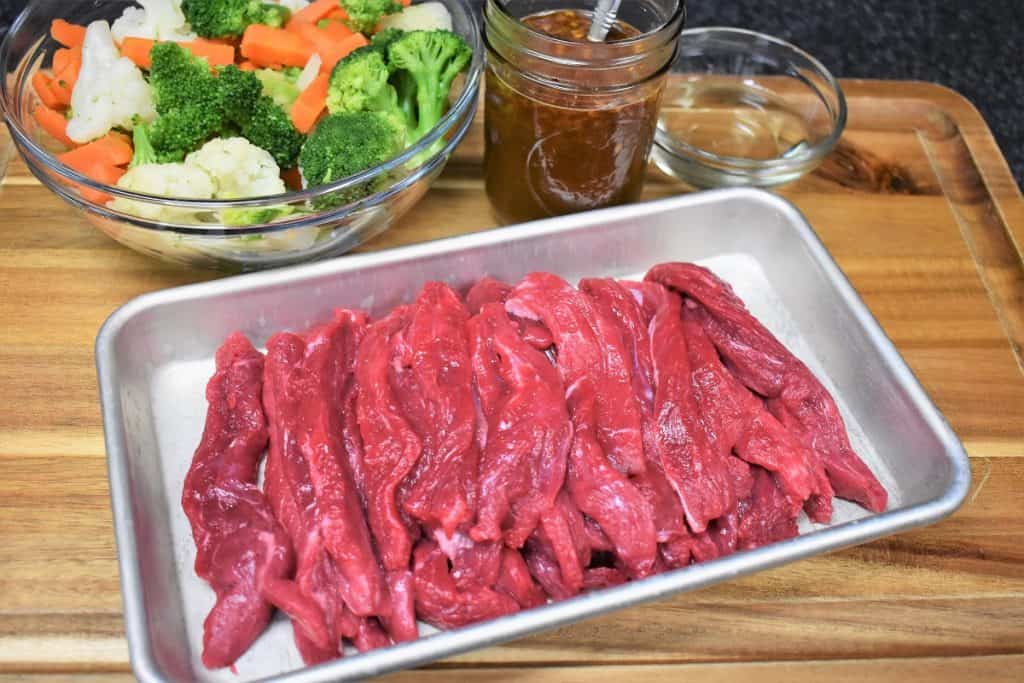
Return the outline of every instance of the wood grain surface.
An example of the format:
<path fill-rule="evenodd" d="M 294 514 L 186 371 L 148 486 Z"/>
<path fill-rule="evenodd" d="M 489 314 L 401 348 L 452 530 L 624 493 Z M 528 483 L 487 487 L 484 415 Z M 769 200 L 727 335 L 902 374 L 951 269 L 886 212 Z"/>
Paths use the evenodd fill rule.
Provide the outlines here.
<path fill-rule="evenodd" d="M 384 680 L 423 683 L 447 681 L 760 681 L 1024 681 L 1024 374 L 1020 358 L 1024 337 L 1024 202 L 983 120 L 967 101 L 938 85 L 846 80 L 851 119 L 838 149 L 816 173 L 780 191 L 805 214 L 964 443 L 971 457 L 974 484 L 962 509 L 941 524 L 460 657 Z M 0 533 L 0 683 L 131 681 L 124 636 L 93 353 L 94 336 L 106 316 L 136 294 L 218 276 L 179 269 L 130 252 L 102 235 L 32 178 L 13 154 L 0 188 Z M 489 228 L 494 224 L 480 180 L 482 133 L 479 119 L 441 179 L 408 219 L 363 249 L 375 249 Z M 652 170 L 646 196 L 654 198 L 685 192 L 686 188 Z M 11 153 L 3 136 L 0 161 Z"/>

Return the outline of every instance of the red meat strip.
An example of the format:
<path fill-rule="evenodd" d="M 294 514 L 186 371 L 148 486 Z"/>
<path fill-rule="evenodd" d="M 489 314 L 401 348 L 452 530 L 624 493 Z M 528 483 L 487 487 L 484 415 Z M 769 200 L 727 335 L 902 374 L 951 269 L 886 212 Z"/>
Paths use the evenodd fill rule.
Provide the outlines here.
<path fill-rule="evenodd" d="M 479 482 L 480 501 L 476 525 L 470 531 L 470 536 L 478 542 L 503 540 L 510 547 L 519 549 L 536 527 L 543 512 L 552 507 L 565 479 L 566 460 L 572 436 L 572 428 L 566 408 L 557 371 L 543 354 L 523 341 L 501 304 L 489 303 L 469 323 L 474 378 L 486 424 L 486 440 L 480 463 Z"/>
<path fill-rule="evenodd" d="M 514 599 L 521 609 L 527 609 L 545 604 L 546 599 L 542 591 L 532 578 L 527 564 L 518 550 L 506 546 L 502 551 L 502 558 L 500 575 L 494 587 L 496 591 Z"/>
<path fill-rule="evenodd" d="M 657 447 L 660 461 L 669 481 L 679 495 L 690 529 L 696 533 L 704 532 L 709 522 L 735 507 L 737 500 L 729 475 L 724 454 L 712 449 L 703 425 L 691 382 L 691 369 L 687 349 L 688 343 L 683 326 L 681 300 L 677 295 L 662 290 L 649 327 L 655 378 L 655 419 L 657 426 Z"/>
<path fill-rule="evenodd" d="M 880 512 L 886 508 L 887 493 L 870 470 L 852 449 L 840 414 L 831 396 L 805 365 L 789 352 L 745 307 L 729 286 L 705 269 L 693 264 L 671 263 L 655 266 L 645 277 L 690 296 L 703 306 L 708 314 L 701 322 L 708 335 L 735 375 L 752 390 L 767 398 L 770 411 L 821 457 L 835 494 L 858 503 L 873 511 Z"/>
<path fill-rule="evenodd" d="M 292 618 L 297 646 L 307 665 L 340 657 L 342 637 L 355 638 L 365 618 L 355 616 L 346 604 L 359 603 L 352 596 L 364 591 L 373 596 L 368 601 L 379 614 L 390 609 L 385 587 L 369 539 L 358 494 L 347 468 L 347 456 L 342 453 L 341 421 L 336 400 L 343 396 L 345 379 L 351 374 L 351 357 L 363 323 L 361 316 L 340 311 L 331 324 L 310 332 L 309 341 L 291 333 L 276 334 L 268 343 L 263 399 L 270 426 L 270 446 L 265 475 L 266 492 L 276 516 L 288 532 L 298 557 L 294 580 L 269 581 L 264 594 Z M 356 577 L 357 586 L 350 585 L 346 570 Z M 344 566 L 332 550 L 344 557 Z"/>
<path fill-rule="evenodd" d="M 438 628 L 451 629 L 517 612 L 520 606 L 512 597 L 488 587 L 481 587 L 461 592 L 449 573 L 447 557 L 438 545 L 430 540 L 422 540 L 417 544 L 414 553 L 415 600 L 417 612 L 423 620 Z"/>
<path fill-rule="evenodd" d="M 693 385 L 706 429 L 716 447 L 722 452 L 734 451 L 749 463 L 762 466 L 773 473 L 794 510 L 798 511 L 813 496 L 816 500 L 808 507 L 814 521 L 827 522 L 831 515 L 831 487 L 818 457 L 794 436 L 765 409 L 764 405 L 733 377 L 722 363 L 713 345 L 699 322 L 697 305 L 689 300 L 684 306 L 684 327 L 688 342 L 688 350 L 693 372 Z"/>
<path fill-rule="evenodd" d="M 490 277 L 484 277 L 476 283 L 468 292 L 466 298 L 467 307 L 472 315 L 478 315 L 485 305 L 493 303 L 504 303 L 512 289 L 511 285 Z M 515 317 L 514 319 L 519 328 L 520 334 L 525 342 L 537 349 L 543 350 L 553 346 L 554 342 L 550 332 L 544 325 L 532 320 Z"/>
<path fill-rule="evenodd" d="M 741 503 L 737 532 L 739 549 L 743 550 L 755 548 L 774 542 L 794 537 L 798 532 L 796 519 L 789 509 L 786 499 L 775 478 L 769 472 L 759 467 L 752 467 L 753 475 L 753 489 L 749 499 Z"/>
<path fill-rule="evenodd" d="M 575 432 L 569 458 L 567 485 L 573 501 L 580 510 L 594 519 L 613 543 L 618 556 L 633 577 L 647 576 L 652 570 L 657 549 L 653 513 L 647 500 L 603 451 L 598 441 L 598 396 L 615 401 L 605 400 L 605 433 L 611 446 L 620 437 L 637 442 L 625 447 L 625 443 L 618 443 L 620 454 L 631 453 L 618 461 L 622 466 L 638 457 L 640 461 L 637 471 L 645 470 L 639 418 L 628 374 L 615 375 L 604 372 L 608 366 L 625 367 L 626 359 L 606 363 L 607 338 L 590 325 L 597 313 L 585 298 L 564 281 L 550 274 L 535 273 L 528 276 L 516 287 L 506 303 L 507 310 L 515 314 L 543 322 L 556 340 L 558 366 Z M 633 402 L 634 419 L 619 420 L 624 414 L 612 409 L 612 405 L 623 405 L 623 393 Z M 612 424 L 621 424 L 619 432 Z"/>
<path fill-rule="evenodd" d="M 569 404 L 577 389 L 585 385 L 594 389 L 586 392 L 586 400 L 594 402 L 595 418 L 593 426 L 597 439 L 615 468 L 625 474 L 642 473 L 647 466 L 643 451 L 640 412 L 632 388 L 629 370 L 631 361 L 615 322 L 597 310 L 588 298 L 557 276 L 547 273 L 531 273 L 519 283 L 506 300 L 506 309 L 514 315 L 542 322 L 552 334 L 557 348 L 558 364 Z"/>
<path fill-rule="evenodd" d="M 429 529 L 439 529 L 450 538 L 461 525 L 471 523 L 474 518 L 479 451 L 475 439 L 476 412 L 473 401 L 472 378 L 467 327 L 469 315 L 458 295 L 445 284 L 433 282 L 426 285 L 417 298 L 409 325 L 397 336 L 399 400 L 410 423 L 423 444 L 422 455 L 401 486 L 400 499 L 406 512 Z"/>
<path fill-rule="evenodd" d="M 391 616 L 380 618 L 387 631 L 395 643 L 416 640 L 419 635 L 415 611 L 415 584 L 412 572 L 408 569 L 392 570 L 387 573 L 387 578 L 391 599 Z"/>
<path fill-rule="evenodd" d="M 421 455 L 422 444 L 401 409 L 390 379 L 394 339 L 397 332 L 408 324 L 411 314 L 409 307 L 398 307 L 385 318 L 370 325 L 358 351 L 356 373 L 358 392 L 356 403 L 359 429 L 363 447 L 363 472 L 370 525 L 384 569 L 388 572 L 408 570 L 414 540 L 413 531 L 400 513 L 397 503 L 397 492 L 400 483 L 413 469 Z"/>
<path fill-rule="evenodd" d="M 666 477 L 658 453 L 657 425 L 654 418 L 654 368 L 648 329 L 651 316 L 644 311 L 625 284 L 609 279 L 585 279 L 580 282 L 580 288 L 603 314 L 617 323 L 631 361 L 631 381 L 641 412 L 643 445 L 647 461 L 647 470 L 633 477 L 632 482 L 647 499 L 652 507 L 658 543 L 664 543 L 673 538 L 689 536 L 680 499 Z"/>
<path fill-rule="evenodd" d="M 627 581 L 627 577 L 617 568 L 605 567 L 599 567 L 590 569 L 585 572 L 584 583 L 585 589 L 589 591 L 621 585 Z"/>
<path fill-rule="evenodd" d="M 231 335 L 216 354 L 216 372 L 207 384 L 206 395 L 209 406 L 203 434 L 185 480 L 181 505 L 190 522 L 197 549 L 195 571 L 216 592 L 216 602 L 204 623 L 202 662 L 209 668 L 227 667 L 242 655 L 270 622 L 273 606 L 261 595 L 266 582 L 289 575 L 294 561 L 291 545 L 284 529 L 275 521 L 271 509 L 256 483 L 259 463 L 267 442 L 266 422 L 261 402 L 263 358 L 241 333 Z"/>

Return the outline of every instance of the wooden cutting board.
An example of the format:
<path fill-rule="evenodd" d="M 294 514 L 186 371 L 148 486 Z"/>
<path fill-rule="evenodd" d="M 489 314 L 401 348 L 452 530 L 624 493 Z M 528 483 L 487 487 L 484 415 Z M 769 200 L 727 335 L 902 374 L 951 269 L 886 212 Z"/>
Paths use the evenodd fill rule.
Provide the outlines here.
<path fill-rule="evenodd" d="M 803 211 L 969 450 L 973 471 L 973 487 L 961 511 L 938 525 L 461 657 L 387 679 L 395 681 L 705 681 L 756 679 L 759 683 L 880 680 L 1024 680 L 1024 379 L 1020 357 L 1024 334 L 1024 202 L 985 123 L 971 104 L 950 90 L 924 83 L 846 81 L 851 119 L 838 149 L 816 173 L 781 191 Z M 125 681 L 131 678 L 125 643 L 93 355 L 93 337 L 107 315 L 136 294 L 213 277 L 217 274 L 181 270 L 128 251 L 99 233 L 30 176 L 21 161 L 12 158 L 0 188 L 0 570 L 0 681 Z M 481 179 L 482 126 L 478 121 L 435 188 L 400 225 L 365 248 L 374 249 L 492 227 Z M 686 190 L 653 170 L 647 197 L 662 197 Z"/>

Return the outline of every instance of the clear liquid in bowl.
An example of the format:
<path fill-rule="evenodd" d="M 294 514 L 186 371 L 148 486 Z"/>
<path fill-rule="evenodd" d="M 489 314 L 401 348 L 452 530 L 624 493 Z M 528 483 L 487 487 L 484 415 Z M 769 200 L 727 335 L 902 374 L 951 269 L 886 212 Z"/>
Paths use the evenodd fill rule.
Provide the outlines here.
<path fill-rule="evenodd" d="M 789 96 L 785 97 L 756 84 L 738 79 L 720 79 L 703 78 L 694 81 L 670 83 L 666 88 L 658 122 L 659 131 L 684 144 L 720 156 L 760 160 L 768 160 L 798 154 L 814 142 L 816 136 L 808 122 L 809 117 L 800 100 Z"/>

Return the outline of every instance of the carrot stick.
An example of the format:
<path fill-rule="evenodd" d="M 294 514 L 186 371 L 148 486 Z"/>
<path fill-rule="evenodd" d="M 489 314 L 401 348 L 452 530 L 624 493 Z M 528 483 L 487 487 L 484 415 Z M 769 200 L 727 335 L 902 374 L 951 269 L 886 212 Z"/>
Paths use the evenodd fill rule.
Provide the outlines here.
<path fill-rule="evenodd" d="M 66 130 L 67 126 L 67 120 L 63 114 L 55 110 L 44 105 L 40 104 L 33 111 L 33 116 L 42 129 L 51 136 L 62 144 L 68 147 L 72 147 L 76 144 L 67 136 Z"/>
<path fill-rule="evenodd" d="M 118 166 L 127 164 L 131 161 L 133 154 L 133 149 L 124 136 L 116 133 L 109 133 L 104 136 L 60 155 L 58 157 L 62 162 L 77 170 L 94 166 Z"/>
<path fill-rule="evenodd" d="M 50 84 L 51 89 L 64 105 L 70 106 L 73 90 L 78 78 L 82 62 L 81 48 L 75 48 L 63 51 L 68 53 L 58 60 L 55 54 L 55 61 L 54 75 Z M 59 62 L 63 68 L 58 69 L 55 65 Z"/>
<path fill-rule="evenodd" d="M 177 43 L 195 56 L 206 59 L 212 67 L 233 64 L 235 59 L 235 50 L 233 46 L 218 42 L 202 39 Z M 155 41 L 149 39 L 136 37 L 126 37 L 123 42 L 121 48 L 121 54 L 143 69 L 151 69 L 151 51 Z"/>
<path fill-rule="evenodd" d="M 355 50 L 369 44 L 368 39 L 361 33 L 353 33 L 353 34 L 339 41 L 332 43 L 328 48 L 326 53 L 322 52 L 320 54 L 322 60 L 321 73 L 329 73 L 339 61 Z"/>
<path fill-rule="evenodd" d="M 73 50 L 72 48 L 58 48 L 54 53 L 52 59 L 51 69 L 54 74 L 58 74 L 66 67 L 72 56 Z"/>
<path fill-rule="evenodd" d="M 326 25 L 319 30 L 328 35 L 332 41 L 340 41 L 345 39 L 352 35 L 355 33 L 340 21 L 328 21 Z"/>
<path fill-rule="evenodd" d="M 81 47 L 85 41 L 86 27 L 79 25 L 70 23 L 62 19 L 56 19 L 52 21 L 50 33 L 54 40 L 68 48 Z"/>
<path fill-rule="evenodd" d="M 343 21 L 349 18 L 348 17 L 347 13 L 343 8 L 339 6 L 327 14 L 324 18 L 332 20 L 336 20 Z"/>
<path fill-rule="evenodd" d="M 258 67 L 250 61 L 244 61 L 239 64 L 239 69 L 243 71 L 254 71 L 258 69 Z"/>
<path fill-rule="evenodd" d="M 294 21 L 303 22 L 315 25 L 320 20 L 326 17 L 331 13 L 335 11 L 339 11 L 344 12 L 340 5 L 338 0 L 316 0 L 293 14 L 290 21 Z"/>
<path fill-rule="evenodd" d="M 326 100 L 329 82 L 329 74 L 322 73 L 302 92 L 293 104 L 290 111 L 292 121 L 299 132 L 305 134 L 311 130 L 326 107 Z"/>
<path fill-rule="evenodd" d="M 252 24 L 245 29 L 241 44 L 241 55 L 257 65 L 281 64 L 287 66 L 304 67 L 316 48 L 294 33 L 283 29 L 278 29 L 259 24 Z"/>
<path fill-rule="evenodd" d="M 59 109 L 63 108 L 63 104 L 59 95 L 53 90 L 51 77 L 42 71 L 37 71 L 33 76 L 31 82 L 36 93 L 43 105 L 52 109 Z"/>
<path fill-rule="evenodd" d="M 299 21 L 301 22 L 290 22 L 286 30 L 298 36 L 305 42 L 312 46 L 314 51 L 322 55 L 330 50 L 334 41 L 326 32 L 316 27 L 315 25 Z"/>
<path fill-rule="evenodd" d="M 206 58 L 211 66 L 226 66 L 235 63 L 235 48 L 233 45 L 211 40 L 201 39 L 197 39 L 193 41 L 178 43 L 190 51 L 195 56 Z"/>

